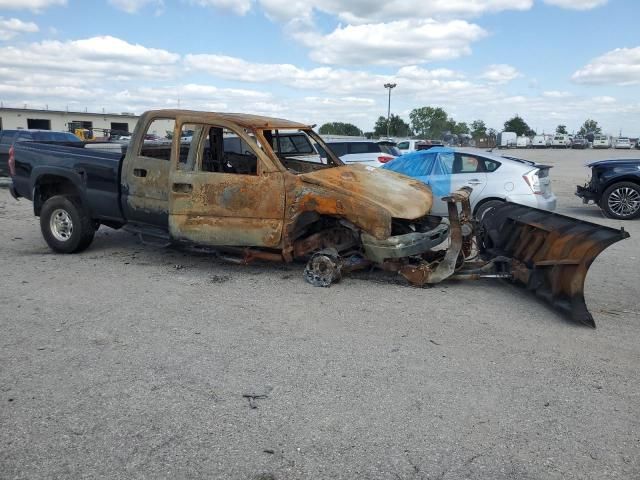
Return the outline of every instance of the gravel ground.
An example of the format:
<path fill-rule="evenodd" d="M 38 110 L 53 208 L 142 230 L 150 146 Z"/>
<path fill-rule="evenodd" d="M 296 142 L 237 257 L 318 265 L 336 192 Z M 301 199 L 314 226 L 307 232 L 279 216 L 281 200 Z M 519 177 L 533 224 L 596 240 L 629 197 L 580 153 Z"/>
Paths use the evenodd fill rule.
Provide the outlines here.
<path fill-rule="evenodd" d="M 360 274 L 328 289 L 312 288 L 302 280 L 300 265 L 230 265 L 198 253 L 143 246 L 132 235 L 101 227 L 91 248 L 82 254 L 67 256 L 52 254 L 42 239 L 29 201 L 16 202 L 0 189 L 0 304 L 0 478 L 230 478 L 259 480 L 299 478 L 390 479 L 640 479 L 640 307 L 639 258 L 640 220 L 623 223 L 605 219 L 595 206 L 583 206 L 573 191 L 586 178 L 585 159 L 612 157 L 613 151 L 529 151 L 517 153 L 552 165 L 553 188 L 559 197 L 559 212 L 628 230 L 633 238 L 610 247 L 592 266 L 586 288 L 587 303 L 599 326 L 594 330 L 571 323 L 525 292 L 502 282 L 449 283 L 418 290 L 384 274 Z M 640 152 L 618 152 L 614 155 L 640 156 Z"/>

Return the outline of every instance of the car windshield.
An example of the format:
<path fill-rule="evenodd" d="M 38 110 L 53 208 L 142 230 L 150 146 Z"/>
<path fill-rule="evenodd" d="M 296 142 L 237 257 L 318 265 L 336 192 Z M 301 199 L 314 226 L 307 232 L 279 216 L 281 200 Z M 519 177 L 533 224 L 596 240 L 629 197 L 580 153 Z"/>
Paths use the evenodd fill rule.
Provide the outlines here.
<path fill-rule="evenodd" d="M 379 144 L 382 151 L 382 152 L 395 156 L 400 156 L 402 153 L 396 146 L 388 144 L 381 144 L 383 143 Z"/>
<path fill-rule="evenodd" d="M 266 140 L 271 146 L 273 151 L 287 169 L 293 173 L 303 173 L 320 168 L 324 168 L 342 165 L 342 164 L 335 154 L 328 156 L 326 150 L 326 146 L 320 137 L 311 130 L 304 130 L 263 130 L 261 131 Z"/>

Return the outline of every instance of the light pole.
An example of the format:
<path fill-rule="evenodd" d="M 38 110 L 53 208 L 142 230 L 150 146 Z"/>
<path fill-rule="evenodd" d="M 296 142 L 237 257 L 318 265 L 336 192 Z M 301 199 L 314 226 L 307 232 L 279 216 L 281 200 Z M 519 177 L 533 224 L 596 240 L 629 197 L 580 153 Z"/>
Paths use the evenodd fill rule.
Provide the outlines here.
<path fill-rule="evenodd" d="M 390 106 L 391 90 L 397 86 L 397 84 L 395 83 L 388 83 L 384 84 L 384 86 L 388 91 L 388 105 L 387 126 L 387 138 L 391 137 L 390 136 Z"/>

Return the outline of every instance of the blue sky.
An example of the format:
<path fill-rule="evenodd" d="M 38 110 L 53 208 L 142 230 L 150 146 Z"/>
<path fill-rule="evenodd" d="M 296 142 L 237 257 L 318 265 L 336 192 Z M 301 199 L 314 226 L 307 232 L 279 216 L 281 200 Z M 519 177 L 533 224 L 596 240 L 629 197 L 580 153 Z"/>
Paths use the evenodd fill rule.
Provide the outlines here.
<path fill-rule="evenodd" d="M 21 106 L 138 113 L 150 108 L 176 107 L 266 114 L 319 124 L 329 121 L 348 121 L 370 131 L 378 115 L 386 115 L 386 93 L 382 84 L 392 81 L 398 84 L 392 95 L 392 111 L 407 119 L 413 107 L 441 106 L 458 121 L 483 120 L 498 131 L 506 119 L 518 112 L 537 132 L 552 132 L 559 123 L 575 131 L 586 118 L 595 118 L 610 134 L 640 135 L 640 35 L 637 28 L 637 0 L 319 0 L 315 2 L 289 0 L 0 0 L 0 99 L 5 106 Z"/>

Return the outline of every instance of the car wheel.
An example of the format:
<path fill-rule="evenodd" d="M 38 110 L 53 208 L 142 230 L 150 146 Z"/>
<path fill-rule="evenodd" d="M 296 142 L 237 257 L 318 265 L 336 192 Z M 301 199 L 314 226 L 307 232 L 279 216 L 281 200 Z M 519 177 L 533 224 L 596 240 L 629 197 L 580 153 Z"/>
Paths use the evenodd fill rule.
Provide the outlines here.
<path fill-rule="evenodd" d="M 627 220 L 640 216 L 640 186 L 630 182 L 621 182 L 613 185 L 606 189 L 601 200 L 601 207 L 607 216 L 614 219 Z"/>
<path fill-rule="evenodd" d="M 480 223 L 484 217 L 489 211 L 505 202 L 501 200 L 489 200 L 482 203 L 476 208 L 475 215 L 475 219 Z"/>
<path fill-rule="evenodd" d="M 88 213 L 81 205 L 79 197 L 54 196 L 45 201 L 40 213 L 40 224 L 43 237 L 51 249 L 59 253 L 75 253 L 86 249 L 92 242 L 95 232 L 94 224 Z"/>

